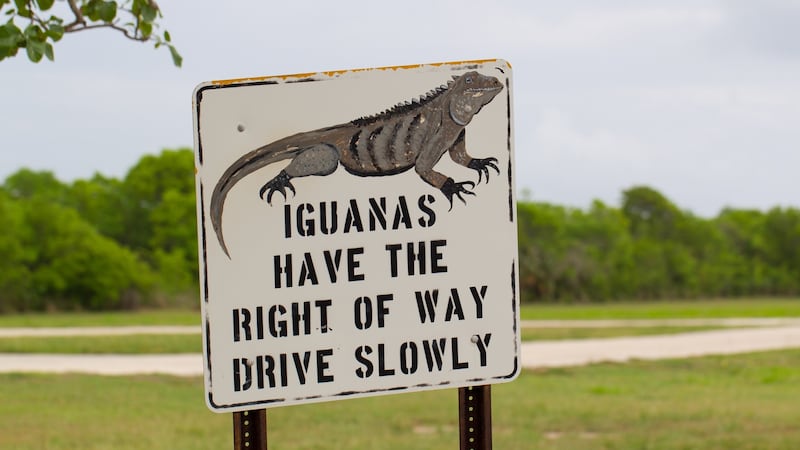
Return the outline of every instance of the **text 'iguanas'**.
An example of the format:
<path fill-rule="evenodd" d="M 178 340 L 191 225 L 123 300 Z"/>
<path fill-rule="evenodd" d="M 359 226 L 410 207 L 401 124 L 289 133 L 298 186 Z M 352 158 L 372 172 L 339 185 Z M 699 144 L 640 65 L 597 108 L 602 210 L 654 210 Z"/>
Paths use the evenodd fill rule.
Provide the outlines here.
<path fill-rule="evenodd" d="M 495 158 L 475 159 L 467 153 L 465 145 L 465 128 L 476 114 L 502 90 L 503 86 L 499 79 L 472 71 L 456 77 L 446 85 L 441 86 L 412 102 L 403 103 L 376 115 L 357 119 L 347 123 L 288 136 L 258 148 L 244 155 L 231 165 L 220 178 L 213 192 L 210 207 L 211 222 L 223 251 L 230 257 L 222 232 L 222 214 L 226 196 L 236 183 L 254 171 L 281 160 L 292 159 L 288 166 L 259 190 L 260 197 L 271 204 L 272 195 L 277 191 L 286 197 L 286 188 L 295 193 L 291 179 L 312 175 L 323 176 L 334 173 L 340 162 L 349 173 L 359 176 L 385 176 L 401 173 L 413 167 L 423 180 L 443 193 L 452 205 L 454 195 L 466 204 L 461 194 L 476 195 L 470 190 L 476 186 L 472 181 L 457 182 L 433 169 L 446 151 L 457 164 L 478 171 L 478 184 L 484 174 L 489 180 L 489 167 L 500 173 Z"/>

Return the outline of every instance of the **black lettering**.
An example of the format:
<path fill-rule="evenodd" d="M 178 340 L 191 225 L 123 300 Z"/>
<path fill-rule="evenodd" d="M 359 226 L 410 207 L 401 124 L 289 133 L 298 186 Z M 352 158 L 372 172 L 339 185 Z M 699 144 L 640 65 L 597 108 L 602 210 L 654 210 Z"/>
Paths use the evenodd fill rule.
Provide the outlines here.
<path fill-rule="evenodd" d="M 233 310 L 233 338 L 234 342 L 239 342 L 241 338 L 241 331 L 244 331 L 244 340 L 249 341 L 253 338 L 252 337 L 250 326 L 251 314 L 249 310 L 245 308 Z M 239 317 L 241 312 L 241 318 Z"/>
<path fill-rule="evenodd" d="M 256 357 L 256 377 L 258 389 L 264 389 L 264 377 L 265 373 L 264 362 L 264 357 L 260 355 Z M 270 387 L 274 387 L 272 385 L 274 382 L 274 377 L 270 377 Z"/>
<path fill-rule="evenodd" d="M 446 344 L 446 338 L 441 338 L 437 340 L 423 341 L 423 348 L 425 353 L 427 365 L 430 372 L 434 372 L 434 364 L 438 371 L 442 371 L 443 361 L 443 353 L 445 352 Z"/>
<path fill-rule="evenodd" d="M 397 263 L 397 255 L 402 246 L 401 244 L 389 244 L 385 246 L 390 255 L 390 269 L 391 277 L 395 278 L 398 276 Z"/>
<path fill-rule="evenodd" d="M 432 195 L 429 194 L 421 196 L 418 200 L 418 205 L 421 211 L 427 216 L 427 221 L 425 217 L 420 217 L 417 222 L 423 227 L 431 227 L 435 223 L 436 219 L 435 211 L 431 208 L 426 205 L 426 202 L 431 204 L 435 202 L 435 199 Z"/>
<path fill-rule="evenodd" d="M 245 391 L 251 388 L 252 382 L 252 364 L 247 358 L 233 358 L 233 366 L 234 392 Z M 244 368 L 244 383 L 241 382 L 242 373 L 240 369 Z"/>
<path fill-rule="evenodd" d="M 465 318 L 463 310 L 458 292 L 456 288 L 452 288 L 450 296 L 448 302 L 444 320 L 447 322 L 451 321 L 454 314 L 458 317 L 459 320 L 464 320 Z"/>
<path fill-rule="evenodd" d="M 266 367 L 262 369 L 268 380 L 268 384 L 270 388 L 274 388 L 276 386 L 276 382 L 274 373 L 275 365 L 274 359 L 271 355 L 267 355 L 263 358 L 266 363 Z"/>
<path fill-rule="evenodd" d="M 304 255 L 304 261 L 302 264 L 300 272 L 298 286 L 304 286 L 307 279 L 310 281 L 312 285 L 317 285 L 318 281 L 314 265 L 313 260 L 310 253 L 306 252 Z"/>
<path fill-rule="evenodd" d="M 285 262 L 284 266 L 281 266 L 280 257 L 279 255 L 275 255 L 273 259 L 274 259 L 275 288 L 281 288 L 281 274 L 285 274 L 285 283 L 286 287 L 292 287 L 292 259 L 291 254 L 286 254 L 284 260 Z"/>
<path fill-rule="evenodd" d="M 416 372 L 418 367 L 418 352 L 416 343 L 412 341 L 402 343 L 400 350 L 400 367 L 403 374 L 412 374 Z"/>
<path fill-rule="evenodd" d="M 310 310 L 311 306 L 310 302 L 303 302 L 303 313 L 301 314 L 299 310 L 299 303 L 292 303 L 292 326 L 293 336 L 297 336 L 300 335 L 300 324 L 303 324 L 304 335 L 308 335 L 311 334 L 311 329 Z"/>
<path fill-rule="evenodd" d="M 372 305 L 370 297 L 363 296 L 357 298 L 354 304 L 354 318 L 356 327 L 361 330 L 370 328 L 372 323 Z"/>
<path fill-rule="evenodd" d="M 376 222 L 379 223 L 382 229 L 386 230 L 386 197 L 382 197 L 378 200 L 371 198 L 369 200 L 370 209 L 369 216 L 369 227 L 370 231 L 376 230 Z"/>
<path fill-rule="evenodd" d="M 332 299 L 326 299 L 324 300 L 319 300 L 315 301 L 315 306 L 319 309 L 320 319 L 320 330 L 322 334 L 326 333 L 330 331 L 328 325 L 328 319 L 327 308 L 332 305 Z"/>
<path fill-rule="evenodd" d="M 439 263 L 442 259 L 443 255 L 440 250 L 440 248 L 446 246 L 446 240 L 435 240 L 431 242 L 431 253 L 432 273 L 440 273 L 447 272 L 447 266 L 443 265 L 439 265 Z"/>
<path fill-rule="evenodd" d="M 378 375 L 381 377 L 395 375 L 395 369 L 386 369 L 385 353 L 385 344 L 378 344 L 378 351 L 379 371 Z"/>
<path fill-rule="evenodd" d="M 323 201 L 320 205 L 320 229 L 322 233 L 328 235 L 333 234 L 337 231 L 338 227 L 337 202 L 333 200 L 330 204 L 330 224 L 328 224 L 328 209 Z"/>
<path fill-rule="evenodd" d="M 256 308 L 256 331 L 258 340 L 262 340 L 264 337 L 263 309 L 261 305 Z"/>
<path fill-rule="evenodd" d="M 428 317 L 431 323 L 435 321 L 436 306 L 438 303 L 438 289 L 434 289 L 433 291 L 424 291 L 424 294 L 416 290 L 415 295 L 419 313 L 421 323 L 424 323 Z"/>
<path fill-rule="evenodd" d="M 476 287 L 470 287 L 471 292 L 474 300 L 476 304 L 476 317 L 479 319 L 483 317 L 483 301 L 485 298 L 487 292 L 488 286 L 485 285 L 481 287 L 479 292 Z"/>
<path fill-rule="evenodd" d="M 300 205 L 297 210 L 296 215 L 296 223 L 298 232 L 300 236 L 314 236 L 315 232 L 314 222 L 313 218 L 306 219 L 303 214 L 304 210 L 308 210 L 309 213 L 313 213 L 314 211 L 313 205 L 306 203 Z"/>
<path fill-rule="evenodd" d="M 333 349 L 323 349 L 316 352 L 317 358 L 316 364 L 317 366 L 317 380 L 319 383 L 330 382 L 334 381 L 333 375 L 326 373 L 326 370 L 329 369 L 329 362 L 324 359 L 333 354 Z"/>
<path fill-rule="evenodd" d="M 288 386 L 288 371 L 287 354 L 281 353 L 279 354 L 280 372 L 281 386 L 284 387 Z"/>
<path fill-rule="evenodd" d="M 414 243 L 409 242 L 407 245 L 407 253 L 408 275 L 415 275 L 415 263 L 418 265 L 420 274 L 425 274 L 426 270 L 426 251 L 425 242 L 418 242 L 418 251 L 415 253 L 414 247 Z"/>
<path fill-rule="evenodd" d="M 411 229 L 412 227 L 411 219 L 408 208 L 406 200 L 404 196 L 400 196 L 398 199 L 398 204 L 395 210 L 395 213 L 393 221 L 392 230 L 397 230 L 402 222 L 406 229 Z"/>
<path fill-rule="evenodd" d="M 234 387 L 234 391 L 237 392 L 241 391 L 240 368 L 240 359 L 234 357 L 233 362 L 233 371 Z"/>
<path fill-rule="evenodd" d="M 335 283 L 337 280 L 337 275 L 341 260 L 342 253 L 342 249 L 337 249 L 332 256 L 330 251 L 326 250 L 324 252 L 324 256 L 329 276 L 331 283 Z"/>
<path fill-rule="evenodd" d="M 451 341 L 451 351 L 453 367 L 454 370 L 465 369 L 469 366 L 468 362 L 463 362 L 459 361 L 458 350 L 458 338 L 452 336 Z"/>
<path fill-rule="evenodd" d="M 301 362 L 299 353 L 293 352 L 292 355 L 298 378 L 299 383 L 302 385 L 306 383 L 306 376 L 310 363 L 311 352 L 306 351 L 303 355 L 303 360 Z"/>
<path fill-rule="evenodd" d="M 480 354 L 480 363 L 483 368 L 487 365 L 487 350 L 491 337 L 491 333 L 486 333 L 482 339 L 479 335 L 473 335 L 472 340 L 478 347 Z"/>
<path fill-rule="evenodd" d="M 284 319 L 276 320 L 276 317 L 279 313 L 282 317 L 287 311 L 284 305 L 272 305 L 269 310 L 268 325 L 270 334 L 274 337 L 287 337 L 287 321 Z"/>
<path fill-rule="evenodd" d="M 357 203 L 355 199 L 351 199 L 349 202 L 349 206 L 345 220 L 343 232 L 346 233 L 350 232 L 350 228 L 354 228 L 359 232 L 363 232 L 364 229 L 363 226 Z"/>
<path fill-rule="evenodd" d="M 355 351 L 355 359 L 365 367 L 361 367 L 357 368 L 355 372 L 359 378 L 367 378 L 371 376 L 374 370 L 372 362 L 367 358 L 363 355 L 368 355 L 372 353 L 372 348 L 369 346 L 359 346 Z"/>
<path fill-rule="evenodd" d="M 351 248 L 347 250 L 348 260 L 348 281 L 359 281 L 364 280 L 364 273 L 356 273 L 356 269 L 360 267 L 360 262 L 356 259 L 356 255 L 360 255 L 364 253 L 364 247 L 360 247 L 358 248 Z"/>
<path fill-rule="evenodd" d="M 393 301 L 393 294 L 381 294 L 377 296 L 378 327 L 383 328 L 385 324 L 385 317 L 389 312 L 388 306 L 385 305 L 386 302 Z"/>
<path fill-rule="evenodd" d="M 291 206 L 288 204 L 284 204 L 284 218 L 285 234 L 285 238 L 291 238 Z"/>

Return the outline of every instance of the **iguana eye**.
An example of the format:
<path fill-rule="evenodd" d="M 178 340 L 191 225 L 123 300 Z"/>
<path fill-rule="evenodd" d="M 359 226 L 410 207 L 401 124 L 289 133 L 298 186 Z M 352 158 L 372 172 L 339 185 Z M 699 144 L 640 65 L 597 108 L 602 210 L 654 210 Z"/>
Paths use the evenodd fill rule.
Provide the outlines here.
<path fill-rule="evenodd" d="M 465 81 L 467 84 L 471 84 L 472 82 L 472 78 L 471 76 L 467 76 L 465 79 Z"/>

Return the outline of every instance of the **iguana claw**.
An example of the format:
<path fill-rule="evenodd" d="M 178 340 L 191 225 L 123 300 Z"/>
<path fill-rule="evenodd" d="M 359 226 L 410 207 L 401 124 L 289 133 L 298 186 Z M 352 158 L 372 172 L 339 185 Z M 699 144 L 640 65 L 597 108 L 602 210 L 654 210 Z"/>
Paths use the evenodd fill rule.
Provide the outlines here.
<path fill-rule="evenodd" d="M 442 193 L 444 193 L 450 203 L 450 210 L 452 210 L 453 202 L 453 195 L 457 196 L 465 205 L 466 203 L 461 193 L 475 196 L 476 194 L 464 187 L 469 185 L 469 189 L 475 188 L 475 183 L 470 181 L 460 182 L 454 182 L 453 178 L 448 178 L 445 182 L 441 189 Z"/>
<path fill-rule="evenodd" d="M 279 192 L 287 199 L 286 188 L 288 188 L 294 196 L 296 193 L 295 189 L 291 183 L 289 175 L 285 171 L 281 171 L 278 175 L 264 185 L 259 191 L 259 197 L 263 200 L 266 193 L 266 202 L 271 205 L 271 197 L 276 191 Z"/>
<path fill-rule="evenodd" d="M 500 175 L 500 171 L 496 164 L 498 160 L 493 157 L 489 158 L 479 159 L 473 159 L 469 162 L 467 167 L 473 169 L 477 171 L 479 176 L 478 183 L 479 185 L 482 179 L 482 174 L 485 174 L 487 184 L 489 180 L 489 172 L 488 168 L 492 168 Z"/>

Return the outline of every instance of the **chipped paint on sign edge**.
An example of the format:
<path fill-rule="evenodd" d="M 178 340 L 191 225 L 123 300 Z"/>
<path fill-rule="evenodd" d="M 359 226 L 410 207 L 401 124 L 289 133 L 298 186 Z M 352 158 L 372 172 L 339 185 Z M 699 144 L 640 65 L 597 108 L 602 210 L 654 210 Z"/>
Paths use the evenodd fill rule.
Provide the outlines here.
<path fill-rule="evenodd" d="M 510 68 L 510 63 L 503 59 L 475 59 L 477 60 L 454 61 L 433 63 L 389 66 L 373 68 L 366 68 L 313 72 L 266 76 L 238 78 L 212 81 L 208 84 L 220 87 L 238 84 L 280 80 L 285 82 L 291 80 L 304 79 L 315 76 L 323 75 L 329 78 L 333 78 L 345 74 L 379 70 L 382 71 L 392 70 L 393 71 L 419 69 L 427 66 L 434 67 L 440 67 L 446 65 L 450 66 L 477 65 L 490 63 L 494 62 L 504 64 Z"/>

